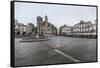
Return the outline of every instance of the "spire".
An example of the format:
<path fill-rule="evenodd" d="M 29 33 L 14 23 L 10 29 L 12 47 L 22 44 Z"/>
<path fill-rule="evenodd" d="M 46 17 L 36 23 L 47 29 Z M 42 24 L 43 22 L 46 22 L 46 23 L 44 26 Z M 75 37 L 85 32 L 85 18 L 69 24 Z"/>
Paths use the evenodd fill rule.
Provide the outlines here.
<path fill-rule="evenodd" d="M 46 13 L 45 16 L 45 21 L 48 21 L 48 17 Z"/>

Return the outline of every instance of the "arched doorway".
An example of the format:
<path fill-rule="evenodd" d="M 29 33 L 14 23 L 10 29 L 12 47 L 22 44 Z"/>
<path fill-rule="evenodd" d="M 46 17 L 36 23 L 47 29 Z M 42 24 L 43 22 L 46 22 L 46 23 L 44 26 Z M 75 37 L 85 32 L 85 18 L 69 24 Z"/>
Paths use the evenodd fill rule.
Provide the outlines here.
<path fill-rule="evenodd" d="M 26 32 L 23 32 L 23 35 L 26 35 Z"/>
<path fill-rule="evenodd" d="M 18 35 L 20 35 L 20 32 L 15 33 Z"/>

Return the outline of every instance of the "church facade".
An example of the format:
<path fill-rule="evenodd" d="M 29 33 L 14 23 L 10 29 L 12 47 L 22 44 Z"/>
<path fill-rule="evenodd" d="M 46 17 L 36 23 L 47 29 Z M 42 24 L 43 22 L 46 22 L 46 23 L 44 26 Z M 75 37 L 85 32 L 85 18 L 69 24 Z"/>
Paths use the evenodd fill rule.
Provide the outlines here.
<path fill-rule="evenodd" d="M 44 20 L 43 21 L 43 17 L 39 16 L 37 16 L 37 33 L 40 34 L 47 36 L 57 35 L 58 31 L 56 27 L 48 21 L 48 16 L 46 15 Z"/>

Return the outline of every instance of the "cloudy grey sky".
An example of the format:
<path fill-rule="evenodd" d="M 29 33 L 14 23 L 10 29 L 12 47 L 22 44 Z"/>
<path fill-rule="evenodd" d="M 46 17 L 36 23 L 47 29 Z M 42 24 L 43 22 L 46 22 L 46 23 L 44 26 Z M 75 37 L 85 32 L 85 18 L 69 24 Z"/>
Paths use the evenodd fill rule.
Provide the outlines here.
<path fill-rule="evenodd" d="M 94 21 L 96 18 L 96 7 L 93 7 L 79 6 L 63 5 L 46 4 L 34 3 L 28 3 L 16 2 L 15 5 L 15 19 L 16 19 L 21 23 L 22 23 L 26 24 L 30 22 L 33 23 L 36 27 L 36 17 L 38 16 L 42 16 L 44 18 L 47 13 L 48 19 L 48 21 L 55 25 L 58 28 L 63 25 L 66 24 L 71 26 L 77 23 L 79 23 L 80 20 L 89 21 L 95 22 Z"/>

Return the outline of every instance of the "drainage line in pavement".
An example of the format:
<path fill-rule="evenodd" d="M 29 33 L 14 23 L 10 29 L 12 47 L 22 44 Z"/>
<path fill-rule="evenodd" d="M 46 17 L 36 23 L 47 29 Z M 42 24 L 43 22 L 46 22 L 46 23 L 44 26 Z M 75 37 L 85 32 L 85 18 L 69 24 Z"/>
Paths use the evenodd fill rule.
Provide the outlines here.
<path fill-rule="evenodd" d="M 69 59 L 75 62 L 83 62 L 79 60 L 75 58 L 74 58 L 71 56 L 70 56 L 67 54 L 55 48 L 53 48 L 43 42 L 40 42 L 45 45 L 49 48 L 60 54 Z"/>
<path fill-rule="evenodd" d="M 75 62 L 81 62 L 81 61 L 77 59 L 72 57 L 73 56 L 70 56 L 67 54 L 57 49 L 54 49 L 54 51 L 62 55 L 71 60 Z"/>

